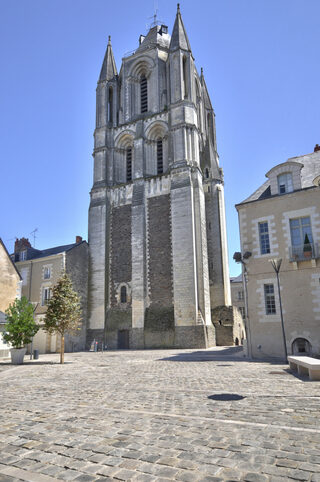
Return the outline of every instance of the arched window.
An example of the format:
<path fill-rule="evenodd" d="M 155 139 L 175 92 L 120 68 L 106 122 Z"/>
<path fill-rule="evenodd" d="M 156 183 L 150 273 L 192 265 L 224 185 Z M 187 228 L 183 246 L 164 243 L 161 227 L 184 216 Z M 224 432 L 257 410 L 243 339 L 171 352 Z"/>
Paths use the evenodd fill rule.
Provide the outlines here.
<path fill-rule="evenodd" d="M 209 177 L 209 169 L 207 168 L 205 168 L 205 178 L 208 179 Z"/>
<path fill-rule="evenodd" d="M 142 74 L 140 80 L 140 91 L 141 109 L 141 113 L 144 113 L 148 111 L 148 87 L 147 80 L 144 74 Z"/>
<path fill-rule="evenodd" d="M 163 172 L 163 143 L 162 139 L 158 139 L 157 142 L 157 174 L 162 174 Z"/>
<path fill-rule="evenodd" d="M 127 301 L 127 290 L 126 286 L 122 286 L 120 292 L 120 302 L 122 303 L 126 303 Z"/>
<path fill-rule="evenodd" d="M 185 56 L 183 58 L 183 98 L 187 98 L 188 94 L 187 83 L 187 60 Z"/>
<path fill-rule="evenodd" d="M 109 87 L 108 92 L 108 96 L 107 113 L 107 118 L 108 122 L 113 122 L 113 91 L 112 87 Z"/>
<path fill-rule="evenodd" d="M 126 150 L 126 174 L 127 182 L 130 182 L 132 179 L 132 148 L 130 147 L 129 146 Z"/>

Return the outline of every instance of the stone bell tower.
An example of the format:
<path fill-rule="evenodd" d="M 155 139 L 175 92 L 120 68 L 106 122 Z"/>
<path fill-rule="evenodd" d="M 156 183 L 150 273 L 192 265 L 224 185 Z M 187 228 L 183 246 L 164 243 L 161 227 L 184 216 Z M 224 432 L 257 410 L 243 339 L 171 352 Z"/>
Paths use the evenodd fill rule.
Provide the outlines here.
<path fill-rule="evenodd" d="M 124 58 L 118 75 L 111 45 L 110 36 L 97 87 L 97 107 L 94 154 L 94 176 L 89 213 L 90 278 L 88 344 L 94 339 L 104 341 L 109 348 L 140 348 L 163 347 L 197 348 L 215 345 L 215 334 L 211 319 L 211 309 L 219 305 L 231 305 L 228 270 L 222 171 L 219 165 L 215 133 L 215 118 L 202 71 L 198 74 L 178 4 L 176 17 L 171 38 L 166 25 L 154 25 L 145 36 L 140 36 L 139 45 L 135 52 Z"/>

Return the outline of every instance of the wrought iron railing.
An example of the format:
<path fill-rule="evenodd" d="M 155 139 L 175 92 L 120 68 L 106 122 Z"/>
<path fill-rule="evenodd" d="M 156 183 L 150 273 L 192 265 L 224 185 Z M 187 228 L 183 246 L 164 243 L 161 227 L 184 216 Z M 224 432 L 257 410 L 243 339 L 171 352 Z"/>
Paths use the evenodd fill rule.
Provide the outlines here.
<path fill-rule="evenodd" d="M 291 246 L 290 249 L 290 260 L 291 262 L 300 261 L 304 261 L 310 259 L 315 259 L 320 258 L 319 247 L 317 243 L 311 243 L 307 245 Z"/>

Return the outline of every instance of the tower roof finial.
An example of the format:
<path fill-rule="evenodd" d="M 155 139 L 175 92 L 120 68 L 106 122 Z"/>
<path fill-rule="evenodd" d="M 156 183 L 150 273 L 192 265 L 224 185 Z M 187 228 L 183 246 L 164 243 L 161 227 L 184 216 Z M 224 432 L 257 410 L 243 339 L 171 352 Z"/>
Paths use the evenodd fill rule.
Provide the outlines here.
<path fill-rule="evenodd" d="M 108 38 L 108 44 L 111 45 L 111 35 L 109 35 Z"/>
<path fill-rule="evenodd" d="M 177 12 L 181 13 L 180 12 L 180 3 L 177 3 Z"/>

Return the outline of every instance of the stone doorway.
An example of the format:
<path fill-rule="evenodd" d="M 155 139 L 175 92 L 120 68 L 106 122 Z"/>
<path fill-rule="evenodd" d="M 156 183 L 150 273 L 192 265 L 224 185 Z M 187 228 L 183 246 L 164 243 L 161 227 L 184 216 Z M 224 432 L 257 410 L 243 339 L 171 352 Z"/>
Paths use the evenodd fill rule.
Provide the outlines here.
<path fill-rule="evenodd" d="M 129 330 L 119 330 L 118 333 L 118 349 L 129 349 Z"/>

